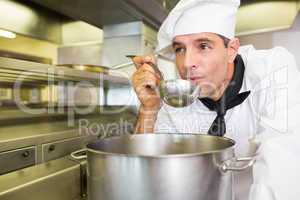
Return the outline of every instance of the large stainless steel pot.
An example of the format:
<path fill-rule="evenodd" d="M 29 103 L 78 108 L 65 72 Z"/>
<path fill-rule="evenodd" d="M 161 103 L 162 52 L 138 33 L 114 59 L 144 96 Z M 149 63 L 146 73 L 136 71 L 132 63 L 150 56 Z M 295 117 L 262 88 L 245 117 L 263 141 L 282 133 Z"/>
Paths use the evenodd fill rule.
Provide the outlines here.
<path fill-rule="evenodd" d="M 250 158 L 235 159 L 234 154 L 234 141 L 226 138 L 206 135 L 160 134 L 144 134 L 140 135 L 128 135 L 108 138 L 91 143 L 87 145 L 87 166 L 88 188 L 88 200 L 181 200 L 185 199 L 192 200 L 233 200 L 232 171 L 240 171 L 248 168 L 253 164 L 254 160 Z M 73 155 L 74 158 L 81 158 L 84 156 L 76 156 L 76 151 Z M 237 165 L 237 162 L 246 162 L 241 165 Z"/>

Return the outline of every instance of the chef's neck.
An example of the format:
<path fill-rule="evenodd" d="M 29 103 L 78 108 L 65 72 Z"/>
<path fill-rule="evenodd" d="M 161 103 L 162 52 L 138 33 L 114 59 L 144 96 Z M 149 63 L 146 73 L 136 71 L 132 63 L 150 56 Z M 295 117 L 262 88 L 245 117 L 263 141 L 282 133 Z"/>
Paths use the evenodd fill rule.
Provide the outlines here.
<path fill-rule="evenodd" d="M 229 63 L 228 66 L 227 76 L 226 77 L 221 85 L 214 93 L 211 98 L 212 100 L 217 101 L 222 97 L 229 84 L 233 77 L 234 71 L 234 63 Z"/>

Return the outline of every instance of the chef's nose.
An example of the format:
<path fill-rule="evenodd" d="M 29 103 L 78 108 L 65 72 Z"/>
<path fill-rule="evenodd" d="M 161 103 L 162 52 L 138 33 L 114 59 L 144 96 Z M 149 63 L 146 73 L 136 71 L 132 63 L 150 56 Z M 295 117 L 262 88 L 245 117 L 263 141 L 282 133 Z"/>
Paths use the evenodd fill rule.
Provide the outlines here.
<path fill-rule="evenodd" d="M 196 68 L 197 68 L 197 64 L 196 53 L 191 49 L 187 49 L 185 55 L 184 65 L 187 69 L 188 70 L 192 70 Z"/>

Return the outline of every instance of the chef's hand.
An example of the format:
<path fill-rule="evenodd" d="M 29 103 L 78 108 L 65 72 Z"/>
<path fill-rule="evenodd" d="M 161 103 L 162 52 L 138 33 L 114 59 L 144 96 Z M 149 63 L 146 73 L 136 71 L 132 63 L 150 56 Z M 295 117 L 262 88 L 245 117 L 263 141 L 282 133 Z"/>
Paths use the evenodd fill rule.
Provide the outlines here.
<path fill-rule="evenodd" d="M 132 81 L 134 89 L 141 103 L 142 109 L 145 110 L 149 111 L 156 112 L 159 110 L 160 106 L 160 98 L 159 94 L 158 89 L 159 84 L 162 78 L 159 74 L 155 72 L 155 71 L 151 66 L 151 64 L 156 64 L 155 58 L 151 56 L 137 56 L 133 58 L 133 61 L 137 69 L 137 71 L 133 74 Z"/>

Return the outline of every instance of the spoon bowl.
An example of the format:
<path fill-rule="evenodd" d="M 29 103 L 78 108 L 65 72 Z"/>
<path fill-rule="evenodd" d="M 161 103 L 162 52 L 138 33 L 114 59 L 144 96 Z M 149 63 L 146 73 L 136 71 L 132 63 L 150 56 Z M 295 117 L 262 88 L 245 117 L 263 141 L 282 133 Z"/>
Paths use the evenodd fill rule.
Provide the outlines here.
<path fill-rule="evenodd" d="M 175 79 L 171 80 L 163 80 L 160 85 L 159 87 L 160 93 L 160 95 L 163 101 L 167 104 L 174 107 L 184 107 L 189 105 L 193 103 L 200 95 L 200 88 L 199 86 L 194 84 L 190 81 L 181 79 Z"/>

